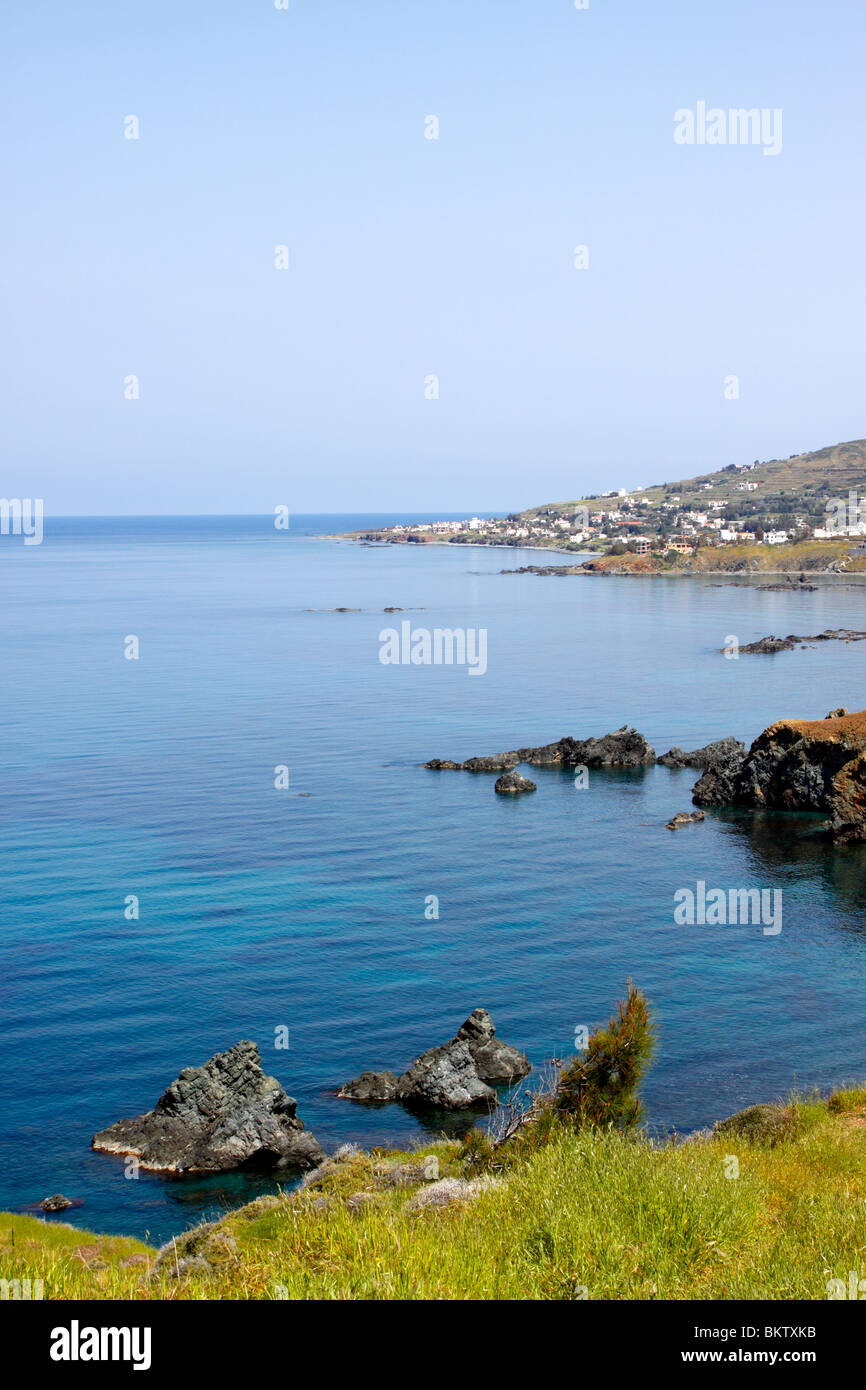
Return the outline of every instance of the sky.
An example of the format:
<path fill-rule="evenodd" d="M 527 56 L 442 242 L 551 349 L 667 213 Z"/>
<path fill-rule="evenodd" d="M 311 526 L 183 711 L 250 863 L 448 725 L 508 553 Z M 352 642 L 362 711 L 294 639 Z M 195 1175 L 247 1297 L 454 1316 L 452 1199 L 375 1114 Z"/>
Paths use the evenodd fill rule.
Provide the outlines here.
<path fill-rule="evenodd" d="M 0 495 L 43 498 L 46 514 L 225 513 L 511 510 L 615 487 L 643 485 L 866 436 L 864 300 L 866 6 L 859 0 L 591 0 L 583 10 L 570 0 L 291 0 L 141 0 L 135 4 L 6 0 L 2 21 L 0 174 L 6 211 L 0 231 L 5 329 L 0 348 Z M 781 150 L 766 154 L 764 144 L 677 143 L 675 114 L 705 108 L 781 111 Z"/>

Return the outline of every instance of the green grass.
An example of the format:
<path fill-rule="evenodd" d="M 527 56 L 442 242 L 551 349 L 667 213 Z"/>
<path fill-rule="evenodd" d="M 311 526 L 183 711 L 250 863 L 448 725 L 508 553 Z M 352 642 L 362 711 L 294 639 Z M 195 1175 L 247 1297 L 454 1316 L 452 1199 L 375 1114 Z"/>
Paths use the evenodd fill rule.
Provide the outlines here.
<path fill-rule="evenodd" d="M 546 1145 L 517 1151 L 484 1174 L 477 1190 L 443 1207 L 418 1207 L 418 1194 L 432 1189 L 419 1170 L 425 1156 L 435 1156 L 443 1178 L 471 1179 L 460 1142 L 429 1144 L 410 1154 L 356 1154 L 330 1163 L 315 1182 L 289 1196 L 266 1197 L 178 1240 L 160 1260 L 137 1241 L 97 1236 L 28 1217 L 0 1215 L 0 1273 L 7 1278 L 42 1278 L 47 1298 L 368 1299 L 825 1299 L 827 1279 L 866 1274 L 866 1089 L 850 1089 L 831 1098 L 790 1100 L 795 1123 L 779 1143 L 728 1135 L 675 1144 L 612 1132 L 557 1130 Z"/>

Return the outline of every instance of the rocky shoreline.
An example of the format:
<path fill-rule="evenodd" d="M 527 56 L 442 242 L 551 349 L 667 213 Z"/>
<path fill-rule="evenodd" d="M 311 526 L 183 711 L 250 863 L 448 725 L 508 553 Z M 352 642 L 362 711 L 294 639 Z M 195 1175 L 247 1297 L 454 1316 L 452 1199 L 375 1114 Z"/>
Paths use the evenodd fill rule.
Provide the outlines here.
<path fill-rule="evenodd" d="M 866 711 L 850 713 L 840 706 L 819 720 L 780 720 L 763 731 L 749 748 L 731 736 L 688 752 L 676 746 L 659 756 L 641 733 L 626 725 L 604 736 L 580 740 L 567 736 L 550 743 L 457 761 L 433 758 L 423 765 L 426 769 L 497 773 L 496 791 L 504 795 L 536 790 L 535 784 L 514 771 L 520 762 L 555 769 L 641 769 L 653 765 L 701 771 L 691 797 L 697 807 L 734 807 L 823 814 L 821 833 L 835 844 L 866 842 Z M 92 1149 L 114 1155 L 135 1157 L 143 1169 L 170 1173 L 208 1173 L 242 1169 L 311 1169 L 325 1162 L 325 1152 L 297 1114 L 297 1103 L 274 1077 L 264 1074 L 257 1045 L 246 1039 L 197 1067 L 186 1067 L 149 1112 L 117 1122 L 93 1136 Z M 419 1055 L 403 1073 L 367 1070 L 338 1088 L 337 1096 L 360 1103 L 399 1103 L 411 1109 L 454 1111 L 496 1107 L 498 1086 L 511 1086 L 532 1071 L 528 1057 L 499 1039 L 488 1011 L 476 1008 L 450 1040 Z M 704 820 L 704 810 L 677 813 L 666 824 L 671 831 Z M 45 1210 L 57 1210 L 68 1200 L 57 1193 Z"/>
<path fill-rule="evenodd" d="M 627 726 L 597 738 L 580 740 L 567 736 L 547 745 L 518 748 L 492 755 L 473 756 L 463 761 L 433 758 L 422 765 L 428 770 L 500 773 L 496 792 L 536 791 L 536 785 L 515 771 L 520 763 L 586 772 L 590 769 L 639 769 L 656 764 L 675 769 L 693 768 L 702 772 L 691 797 L 696 805 L 820 813 L 826 817 L 819 832 L 839 844 L 866 841 L 866 711 L 850 714 L 842 707 L 830 711 L 822 721 L 781 720 L 767 729 L 749 747 L 731 736 L 688 752 L 676 746 L 659 756 L 641 733 Z M 824 633 L 824 639 L 861 640 L 864 635 L 846 629 Z M 677 828 L 686 823 L 687 813 L 679 813 L 667 828 Z"/>
<path fill-rule="evenodd" d="M 117 1122 L 93 1136 L 92 1149 L 115 1156 L 134 1157 L 145 1170 L 177 1174 L 214 1173 L 236 1170 L 308 1170 L 325 1162 L 325 1152 L 297 1115 L 297 1103 L 274 1077 L 264 1074 L 257 1045 L 244 1039 L 198 1067 L 185 1068 L 149 1112 Z M 456 1111 L 477 1107 L 493 1109 L 499 1100 L 494 1087 L 512 1085 L 530 1073 L 532 1064 L 522 1052 L 497 1038 L 491 1015 L 481 1007 L 473 1011 L 452 1039 L 421 1054 L 400 1077 L 391 1071 L 365 1072 L 339 1089 L 336 1095 L 361 1102 L 383 1103 L 395 1101 L 413 1109 Z M 63 1209 L 59 1205 L 42 1207 L 46 1212 Z M 58 1194 L 57 1203 L 73 1204 Z"/>

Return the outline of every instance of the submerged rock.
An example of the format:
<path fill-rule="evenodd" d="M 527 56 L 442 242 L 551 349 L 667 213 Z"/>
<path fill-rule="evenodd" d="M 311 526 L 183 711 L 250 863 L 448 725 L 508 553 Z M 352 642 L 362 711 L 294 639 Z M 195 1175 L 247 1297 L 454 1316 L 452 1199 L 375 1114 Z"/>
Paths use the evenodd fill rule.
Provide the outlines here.
<path fill-rule="evenodd" d="M 516 771 L 510 771 L 500 776 L 496 781 L 494 789 L 496 793 L 503 795 L 512 795 L 536 791 L 537 787 L 534 782 Z"/>
<path fill-rule="evenodd" d="M 296 1114 L 297 1105 L 275 1078 L 263 1074 L 257 1045 L 246 1039 L 197 1068 L 185 1068 L 149 1113 L 119 1121 L 93 1137 L 92 1147 L 103 1152 L 135 1155 L 145 1169 L 178 1172 L 214 1172 L 246 1167 L 271 1168 L 314 1166 L 324 1160 L 324 1152 Z"/>
<path fill-rule="evenodd" d="M 823 826 L 838 843 L 866 840 L 866 711 L 811 721 L 781 720 L 761 733 L 742 760 L 707 770 L 694 787 L 693 800 L 700 805 L 725 805 L 823 813 L 827 818 Z"/>
<path fill-rule="evenodd" d="M 704 820 L 705 816 L 703 811 L 697 811 L 693 813 L 681 812 L 676 814 L 665 826 L 670 830 L 675 830 L 685 825 L 695 822 L 700 822 Z"/>
<path fill-rule="evenodd" d="M 497 1099 L 493 1085 L 513 1083 L 529 1073 L 531 1065 L 525 1055 L 497 1038 L 491 1017 L 485 1009 L 476 1009 L 463 1024 L 454 1038 L 421 1054 L 399 1078 L 392 1072 L 367 1072 L 340 1088 L 338 1096 L 361 1101 L 398 1100 L 410 1107 L 450 1110 L 477 1107 L 492 1108 Z"/>
<path fill-rule="evenodd" d="M 739 646 L 739 652 L 749 654 L 771 654 L 781 651 L 793 650 L 799 639 L 781 638 L 770 635 L 757 640 L 751 643 Z"/>
<path fill-rule="evenodd" d="M 850 642 L 866 640 L 866 632 L 849 629 L 827 629 L 820 633 L 808 635 L 787 634 L 784 638 L 771 635 L 761 638 L 754 642 L 739 647 L 739 653 L 765 653 L 770 654 L 780 651 L 792 650 L 799 645 L 827 641 L 837 641 Z M 720 652 L 727 652 L 724 647 Z"/>

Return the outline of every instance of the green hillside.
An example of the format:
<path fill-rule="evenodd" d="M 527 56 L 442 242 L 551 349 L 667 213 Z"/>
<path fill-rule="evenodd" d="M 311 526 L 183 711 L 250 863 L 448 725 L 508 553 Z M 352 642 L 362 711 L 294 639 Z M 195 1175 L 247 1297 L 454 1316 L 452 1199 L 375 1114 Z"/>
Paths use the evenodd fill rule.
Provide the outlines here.
<path fill-rule="evenodd" d="M 852 489 L 866 499 L 866 439 L 860 439 L 781 459 L 757 462 L 746 471 L 733 464 L 724 469 L 684 479 L 676 478 L 630 493 L 631 498 L 647 499 L 648 507 L 640 510 L 649 522 L 659 519 L 663 504 L 698 510 L 713 501 L 725 501 L 725 515 L 744 523 L 759 521 L 785 528 L 793 525 L 795 518 L 802 518 L 807 525 L 820 526 L 826 515 L 826 504 L 830 498 L 847 498 Z M 611 498 L 597 494 L 568 501 L 546 504 L 523 511 L 520 517 L 528 520 L 550 516 L 570 517 L 578 508 L 587 507 L 591 513 L 612 505 Z M 739 486 L 746 483 L 758 484 L 753 490 Z"/>
<path fill-rule="evenodd" d="M 160 1254 L 133 1240 L 97 1235 L 22 1215 L 0 1213 L 0 1272 L 9 1281 L 40 1281 L 45 1299 L 235 1299 L 436 1300 L 823 1299 L 843 1296 L 851 1270 L 862 1270 L 866 1227 L 866 1092 L 859 1090 L 745 1111 L 740 1132 L 663 1143 L 614 1131 L 558 1131 L 542 1147 L 478 1170 L 470 1143 L 433 1141 L 408 1154 L 346 1151 L 332 1160 L 298 1193 L 266 1197 L 177 1239 Z M 429 1181 L 432 1160 L 439 1180 Z"/>

